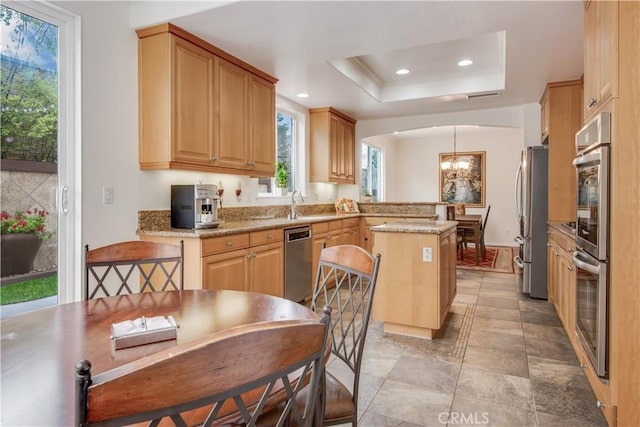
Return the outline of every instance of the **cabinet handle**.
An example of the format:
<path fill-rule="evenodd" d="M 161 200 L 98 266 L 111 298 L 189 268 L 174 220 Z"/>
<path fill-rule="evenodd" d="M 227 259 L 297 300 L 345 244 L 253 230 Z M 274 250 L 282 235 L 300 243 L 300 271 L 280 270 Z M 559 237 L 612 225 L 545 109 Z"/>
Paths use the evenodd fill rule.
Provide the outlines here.
<path fill-rule="evenodd" d="M 601 402 L 598 400 L 597 399 L 596 406 L 599 408 L 603 408 L 607 406 Z"/>
<path fill-rule="evenodd" d="M 586 368 L 586 365 L 582 362 L 580 362 L 580 367 L 584 369 Z"/>
<path fill-rule="evenodd" d="M 567 266 L 567 268 L 569 271 L 573 271 L 575 269 L 573 267 L 569 266 Z"/>
<path fill-rule="evenodd" d="M 267 236 L 267 240 L 271 240 L 273 238 L 271 234 L 268 234 Z"/>
<path fill-rule="evenodd" d="M 547 243 L 546 246 L 547 247 L 551 247 L 551 244 Z"/>
<path fill-rule="evenodd" d="M 555 258 L 556 257 L 560 256 L 559 255 L 559 253 L 554 251 Z"/>
<path fill-rule="evenodd" d="M 597 103 L 597 102 L 594 98 L 590 98 L 587 103 L 587 107 L 590 108 L 594 107 Z"/>
<path fill-rule="evenodd" d="M 247 256 L 246 254 L 246 258 L 249 259 L 252 257 L 252 254 L 248 254 Z"/>
<path fill-rule="evenodd" d="M 229 247 L 231 247 L 233 243 L 231 242 L 233 241 L 228 241 L 227 243 L 226 241 L 226 246 Z"/>
<path fill-rule="evenodd" d="M 212 163 L 213 162 L 217 161 L 217 156 L 213 156 L 211 159 Z"/>
<path fill-rule="evenodd" d="M 253 161 L 248 161 L 247 164 L 247 166 L 255 166 L 255 162 Z"/>

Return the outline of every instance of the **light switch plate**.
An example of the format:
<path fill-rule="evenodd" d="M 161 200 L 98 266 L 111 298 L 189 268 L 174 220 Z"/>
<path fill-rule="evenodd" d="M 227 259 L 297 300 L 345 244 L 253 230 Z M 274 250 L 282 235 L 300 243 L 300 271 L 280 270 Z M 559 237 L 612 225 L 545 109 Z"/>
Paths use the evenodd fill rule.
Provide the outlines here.
<path fill-rule="evenodd" d="M 111 187 L 103 187 L 102 191 L 103 189 L 102 200 L 103 204 L 112 204 L 113 202 L 113 188 Z"/>
<path fill-rule="evenodd" d="M 422 258 L 423 262 L 432 262 L 432 248 L 428 247 L 423 247 L 423 249 Z"/>

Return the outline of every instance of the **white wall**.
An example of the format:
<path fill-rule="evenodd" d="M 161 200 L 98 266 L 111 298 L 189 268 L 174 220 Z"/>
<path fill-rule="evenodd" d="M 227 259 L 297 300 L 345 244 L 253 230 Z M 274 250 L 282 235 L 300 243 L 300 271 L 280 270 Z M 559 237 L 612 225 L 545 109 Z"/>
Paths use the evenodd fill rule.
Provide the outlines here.
<path fill-rule="evenodd" d="M 492 205 L 485 237 L 486 244 L 514 246 L 513 237 L 519 233 L 514 211 L 514 177 L 520 158 L 522 135 L 521 129 L 488 127 L 468 128 L 457 128 L 457 151 L 484 151 L 486 168 L 485 185 L 485 206 Z M 385 158 L 385 167 L 388 171 L 386 183 L 387 189 L 385 201 L 407 201 L 411 202 L 439 200 L 439 153 L 453 151 L 452 131 L 447 130 L 431 136 L 400 139 L 395 142 L 395 160 Z M 467 212 L 473 214 L 482 214 L 486 212 L 486 208 L 467 208 Z M 371 140 L 375 141 L 379 138 L 367 138 Z"/>

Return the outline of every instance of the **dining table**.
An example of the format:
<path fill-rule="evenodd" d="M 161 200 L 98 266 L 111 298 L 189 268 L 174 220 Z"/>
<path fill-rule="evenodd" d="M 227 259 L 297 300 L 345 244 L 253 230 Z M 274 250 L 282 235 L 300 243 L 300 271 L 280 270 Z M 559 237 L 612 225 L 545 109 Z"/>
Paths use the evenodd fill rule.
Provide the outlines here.
<path fill-rule="evenodd" d="M 212 333 L 223 331 L 239 326 L 267 321 L 294 319 L 320 319 L 319 315 L 303 305 L 278 297 L 256 293 L 226 290 L 185 290 L 181 291 L 149 292 L 101 298 L 59 305 L 4 319 L 0 322 L 1 340 L 1 425 L 23 426 L 74 426 L 75 388 L 75 366 L 80 359 L 91 361 L 93 376 L 171 347 L 195 340 Z M 139 318 L 171 315 L 178 325 L 176 339 L 116 350 L 111 334 L 112 324 Z"/>
<path fill-rule="evenodd" d="M 473 233 L 473 237 L 475 248 L 475 261 L 476 265 L 479 265 L 480 246 L 480 235 L 481 233 L 480 226 L 482 218 L 482 215 L 478 214 L 465 214 L 463 215 L 456 215 L 454 219 L 458 222 L 457 227 L 457 231 L 467 232 L 470 231 Z"/>

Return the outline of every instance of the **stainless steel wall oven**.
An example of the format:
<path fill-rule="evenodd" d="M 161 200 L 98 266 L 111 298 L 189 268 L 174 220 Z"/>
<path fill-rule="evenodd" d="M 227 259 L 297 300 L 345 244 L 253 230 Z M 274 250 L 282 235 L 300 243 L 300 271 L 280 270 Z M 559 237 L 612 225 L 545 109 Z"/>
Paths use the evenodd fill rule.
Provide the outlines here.
<path fill-rule="evenodd" d="M 579 339 L 597 374 L 603 378 L 608 378 L 608 361 L 607 357 L 608 341 L 608 277 L 607 263 L 599 261 L 577 249 L 572 258 L 576 266 L 576 331 Z"/>
<path fill-rule="evenodd" d="M 573 162 L 576 169 L 577 187 L 576 250 L 573 257 L 576 268 L 576 333 L 597 374 L 603 378 L 608 378 L 608 345 L 609 283 L 608 279 L 609 231 L 609 181 L 610 151 L 610 113 L 602 112 L 576 134 L 576 147 L 582 148 Z"/>

